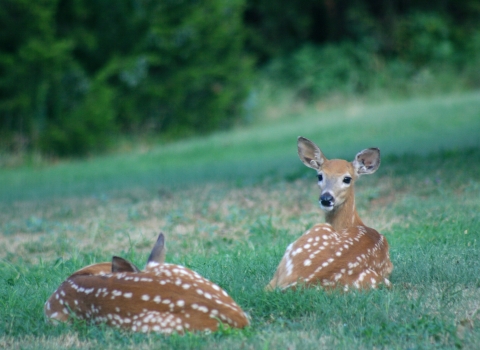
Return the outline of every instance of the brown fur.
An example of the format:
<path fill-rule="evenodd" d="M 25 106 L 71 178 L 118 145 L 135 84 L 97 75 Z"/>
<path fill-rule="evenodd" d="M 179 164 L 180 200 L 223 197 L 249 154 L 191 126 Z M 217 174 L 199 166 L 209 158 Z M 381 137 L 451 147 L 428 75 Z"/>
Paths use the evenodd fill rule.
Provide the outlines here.
<path fill-rule="evenodd" d="M 299 156 L 306 166 L 316 169 L 322 180 L 319 185 L 323 194 L 330 194 L 334 202 L 329 206 L 325 207 L 326 213 L 326 223 L 316 225 L 307 231 L 297 240 L 288 247 L 277 269 L 273 278 L 267 286 L 266 290 L 294 288 L 300 284 L 306 286 L 317 285 L 327 288 L 343 287 L 346 291 L 351 287 L 362 289 L 374 288 L 381 283 L 390 286 L 388 279 L 393 267 L 389 257 L 389 247 L 385 237 L 363 223 L 359 216 L 355 206 L 354 189 L 355 180 L 362 174 L 371 174 L 378 169 L 380 162 L 380 154 L 378 149 L 366 149 L 358 154 L 353 162 L 348 162 L 344 160 L 328 160 L 314 143 L 304 138 L 300 137 L 298 141 Z M 352 178 L 350 183 L 344 183 L 345 176 Z"/>
<path fill-rule="evenodd" d="M 147 332 L 153 331 L 169 334 L 174 332 L 181 333 L 188 331 L 213 331 L 218 329 L 220 322 L 232 327 L 243 328 L 249 324 L 247 316 L 226 292 L 215 284 L 196 273 L 182 266 L 164 263 L 153 260 L 149 261 L 144 271 L 139 272 L 133 264 L 116 256 L 113 267 L 111 263 L 101 263 L 88 266 L 79 270 L 66 279 L 45 303 L 45 314 L 47 318 L 60 321 L 67 321 L 72 315 L 97 323 L 105 323 L 110 326 L 136 331 Z M 163 259 L 164 253 L 150 255 L 154 259 L 158 258 Z M 161 243 L 163 248 L 163 238 Z"/>

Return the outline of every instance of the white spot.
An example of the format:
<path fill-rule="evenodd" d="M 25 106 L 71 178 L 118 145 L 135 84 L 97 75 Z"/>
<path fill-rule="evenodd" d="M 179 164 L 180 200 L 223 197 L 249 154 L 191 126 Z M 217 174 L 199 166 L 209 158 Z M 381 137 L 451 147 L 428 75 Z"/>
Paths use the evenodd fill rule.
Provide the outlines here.
<path fill-rule="evenodd" d="M 202 312 L 206 313 L 208 312 L 208 308 L 204 306 L 200 306 L 199 308 L 198 306 L 198 310 Z"/>
<path fill-rule="evenodd" d="M 146 267 L 147 268 L 153 268 L 159 266 L 160 264 L 154 261 L 151 261 L 150 263 L 149 261 Z"/>
<path fill-rule="evenodd" d="M 190 288 L 192 286 L 189 284 L 184 284 L 183 283 L 182 288 L 186 290 Z"/>
<path fill-rule="evenodd" d="M 122 295 L 126 298 L 131 298 L 132 297 L 132 293 L 130 291 L 129 293 L 125 293 Z"/>
<path fill-rule="evenodd" d="M 158 304 L 159 303 L 161 302 L 161 297 L 158 295 L 154 297 L 153 301 Z"/>
<path fill-rule="evenodd" d="M 150 298 L 150 296 L 146 294 L 142 295 L 141 299 L 145 301 L 148 301 Z"/>
<path fill-rule="evenodd" d="M 304 266 L 310 266 L 312 262 L 310 259 L 306 259 L 304 262 Z"/>
<path fill-rule="evenodd" d="M 292 254 L 292 256 L 295 256 L 303 251 L 303 249 L 301 248 L 297 248 Z"/>
<path fill-rule="evenodd" d="M 308 249 L 312 246 L 311 245 L 307 243 L 307 244 L 304 245 L 304 249 Z"/>
<path fill-rule="evenodd" d="M 185 303 L 185 301 L 183 300 L 179 300 L 176 302 L 177 306 L 182 307 L 184 307 Z"/>

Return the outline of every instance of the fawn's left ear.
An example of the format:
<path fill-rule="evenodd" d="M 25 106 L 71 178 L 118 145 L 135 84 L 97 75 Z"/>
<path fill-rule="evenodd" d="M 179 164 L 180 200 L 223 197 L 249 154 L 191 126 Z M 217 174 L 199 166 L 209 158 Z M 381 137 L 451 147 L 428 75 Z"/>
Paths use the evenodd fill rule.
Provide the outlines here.
<path fill-rule="evenodd" d="M 141 271 L 133 264 L 127 260 L 117 256 L 113 256 L 112 259 L 112 272 L 132 272 L 137 273 Z"/>
<path fill-rule="evenodd" d="M 160 233 L 156 242 L 147 261 L 147 264 L 151 262 L 155 262 L 159 264 L 163 264 L 165 260 L 165 254 L 166 256 L 165 247 L 165 238 L 163 233 Z"/>
<path fill-rule="evenodd" d="M 377 148 L 369 148 L 364 150 L 363 150 L 357 154 L 353 162 L 352 163 L 356 171 L 357 175 L 370 174 L 374 173 L 378 169 L 380 165 L 380 150 Z"/>

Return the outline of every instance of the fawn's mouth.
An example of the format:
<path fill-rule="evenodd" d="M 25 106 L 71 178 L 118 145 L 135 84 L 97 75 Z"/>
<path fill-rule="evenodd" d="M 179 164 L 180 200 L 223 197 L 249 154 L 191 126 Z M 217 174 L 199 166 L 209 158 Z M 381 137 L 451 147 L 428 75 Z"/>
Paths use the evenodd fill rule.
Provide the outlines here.
<path fill-rule="evenodd" d="M 333 210 L 334 206 L 333 202 L 327 201 L 319 201 L 321 209 L 326 211 L 330 211 Z"/>

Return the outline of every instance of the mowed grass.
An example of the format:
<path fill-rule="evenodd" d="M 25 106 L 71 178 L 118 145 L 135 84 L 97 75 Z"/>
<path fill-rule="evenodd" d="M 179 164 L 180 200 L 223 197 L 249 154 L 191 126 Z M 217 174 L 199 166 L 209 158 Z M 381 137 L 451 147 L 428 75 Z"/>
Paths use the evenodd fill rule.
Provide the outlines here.
<path fill-rule="evenodd" d="M 153 348 L 198 349 L 263 349 L 480 348 L 480 136 L 480 93 L 461 95 L 373 106 L 353 105 L 341 110 L 326 112 L 305 109 L 300 116 L 286 116 L 275 122 L 269 121 L 239 130 L 122 155 L 108 156 L 42 167 L 1 170 L 0 241 L 0 348 L 149 349 Z M 167 337 L 155 334 L 134 334 L 78 322 L 56 326 L 46 323 L 43 316 L 43 303 L 69 274 L 86 264 L 110 260 L 112 255 L 122 255 L 142 267 L 160 229 L 166 234 L 169 262 L 183 264 L 222 286 L 251 317 L 251 326 L 244 330 L 224 330 L 211 334 L 191 334 Z M 382 149 L 382 164 L 378 172 L 357 181 L 357 206 L 364 221 L 385 235 L 390 245 L 394 270 L 391 277 L 394 288 L 348 293 L 307 290 L 268 293 L 263 291 L 288 245 L 312 225 L 324 220 L 317 204 L 318 193 L 314 172 L 301 164 L 296 154 L 297 135 L 309 137 L 321 147 L 327 157 L 352 159 L 363 148 L 376 146 Z"/>

